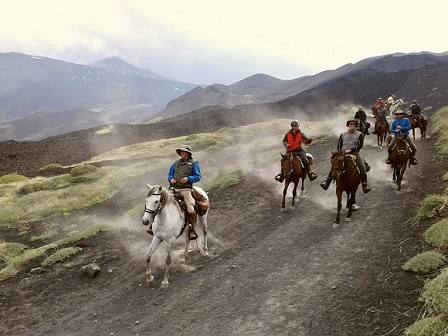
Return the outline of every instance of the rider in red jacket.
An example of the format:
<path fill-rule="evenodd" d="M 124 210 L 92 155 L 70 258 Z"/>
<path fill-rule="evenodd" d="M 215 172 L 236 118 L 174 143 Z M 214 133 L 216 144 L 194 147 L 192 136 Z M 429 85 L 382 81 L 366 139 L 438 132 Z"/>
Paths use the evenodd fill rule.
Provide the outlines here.
<path fill-rule="evenodd" d="M 302 147 L 302 143 L 309 144 L 315 139 L 309 138 L 299 129 L 300 124 L 298 120 L 293 120 L 291 123 L 291 129 L 285 135 L 283 139 L 283 144 L 286 148 L 286 155 L 291 156 L 292 155 L 299 156 L 308 174 L 308 178 L 312 181 L 316 179 L 317 175 L 311 171 L 310 163 L 306 154 L 306 150 Z M 281 183 L 285 179 L 282 172 L 275 177 L 275 180 Z"/>

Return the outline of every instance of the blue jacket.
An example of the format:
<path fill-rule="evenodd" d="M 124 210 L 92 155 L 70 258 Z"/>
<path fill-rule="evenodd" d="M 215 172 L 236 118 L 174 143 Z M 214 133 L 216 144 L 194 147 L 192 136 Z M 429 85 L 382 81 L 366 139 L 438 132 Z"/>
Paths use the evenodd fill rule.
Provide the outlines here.
<path fill-rule="evenodd" d="M 188 181 L 188 183 L 191 184 L 198 182 L 201 178 L 201 172 L 198 161 L 194 161 L 192 167 L 192 175 L 188 176 L 187 175 Z M 174 178 L 177 164 L 176 160 L 171 166 L 169 171 L 168 174 L 168 181 L 170 184 L 171 179 Z"/>
<path fill-rule="evenodd" d="M 401 134 L 404 135 L 408 135 L 410 130 L 412 129 L 410 121 L 408 118 L 403 117 L 402 119 L 398 119 L 398 118 L 393 121 L 391 128 L 391 134 L 392 132 L 395 136 L 396 134 L 397 128 L 395 127 L 400 126 L 401 126 Z"/>

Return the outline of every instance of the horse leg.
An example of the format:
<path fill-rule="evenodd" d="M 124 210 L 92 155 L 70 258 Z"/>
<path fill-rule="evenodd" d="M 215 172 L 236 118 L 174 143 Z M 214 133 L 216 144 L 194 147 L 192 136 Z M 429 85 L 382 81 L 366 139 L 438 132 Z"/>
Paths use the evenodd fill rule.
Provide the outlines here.
<path fill-rule="evenodd" d="M 203 245 L 201 249 L 201 253 L 203 257 L 205 257 L 209 256 L 208 247 L 207 237 L 208 229 L 208 221 L 207 223 L 208 212 L 206 212 L 203 216 L 199 216 L 199 222 L 201 223 L 203 231 Z"/>
<path fill-rule="evenodd" d="M 347 215 L 345 219 L 345 221 L 349 222 L 351 221 L 352 211 L 353 211 L 352 207 L 354 203 L 354 193 L 352 192 L 347 192 L 348 211 Z"/>
<path fill-rule="evenodd" d="M 401 170 L 401 166 L 397 166 L 396 168 L 395 166 L 395 172 L 394 172 L 396 176 L 397 190 L 397 191 L 401 191 L 401 185 L 402 179 Z"/>
<path fill-rule="evenodd" d="M 169 284 L 169 273 L 171 262 L 172 261 L 171 256 L 173 252 L 174 248 L 174 244 L 175 238 L 171 238 L 168 242 L 168 253 L 165 262 L 165 273 L 164 278 L 161 284 L 161 288 L 167 288 Z M 187 238 L 188 236 L 188 230 L 187 232 Z M 187 260 L 187 255 L 186 258 Z"/>
<path fill-rule="evenodd" d="M 340 216 L 342 205 L 342 191 L 337 190 L 336 195 L 337 193 L 337 215 L 334 224 L 339 224 L 340 222 Z"/>
<path fill-rule="evenodd" d="M 304 195 L 305 193 L 304 185 L 305 177 L 302 177 L 301 182 L 301 195 Z"/>
<path fill-rule="evenodd" d="M 294 182 L 294 187 L 292 192 L 292 196 L 293 195 L 291 204 L 290 208 L 292 209 L 296 208 L 294 207 L 295 203 L 295 200 L 297 193 L 298 182 Z"/>
<path fill-rule="evenodd" d="M 146 255 L 146 281 L 148 285 L 149 285 L 154 282 L 154 277 L 153 277 L 150 265 L 151 258 L 157 248 L 162 240 L 154 236 L 151 243 L 148 251 Z"/>
<path fill-rule="evenodd" d="M 283 197 L 282 201 L 281 212 L 285 212 L 286 211 L 285 207 L 285 203 L 287 191 L 289 184 L 289 182 L 285 182 L 285 185 L 283 191 Z"/>

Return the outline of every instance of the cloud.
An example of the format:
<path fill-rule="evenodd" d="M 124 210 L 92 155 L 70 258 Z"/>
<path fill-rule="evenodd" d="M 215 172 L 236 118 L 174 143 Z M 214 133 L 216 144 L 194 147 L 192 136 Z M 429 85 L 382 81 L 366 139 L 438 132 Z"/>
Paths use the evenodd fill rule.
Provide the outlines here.
<path fill-rule="evenodd" d="M 359 8 L 359 3 L 352 0 L 342 2 L 320 1 L 301 3 L 293 0 L 263 3 L 254 0 L 240 1 L 230 0 L 220 4 L 203 0 L 177 1 L 125 0 L 69 0 L 65 1 L 49 0 L 33 1 L 17 0 L 7 5 L 8 9 L 0 14 L 0 45 L 3 52 L 15 51 L 55 58 L 77 63 L 88 64 L 110 56 L 117 56 L 132 64 L 147 68 L 164 76 L 184 81 L 208 84 L 217 83 L 229 84 L 257 73 L 264 73 L 283 79 L 292 79 L 339 67 L 348 63 L 354 63 L 365 58 L 397 52 L 446 51 L 446 46 L 440 37 L 444 30 L 443 2 L 429 0 L 417 10 L 402 0 L 392 2 L 380 0 Z"/>

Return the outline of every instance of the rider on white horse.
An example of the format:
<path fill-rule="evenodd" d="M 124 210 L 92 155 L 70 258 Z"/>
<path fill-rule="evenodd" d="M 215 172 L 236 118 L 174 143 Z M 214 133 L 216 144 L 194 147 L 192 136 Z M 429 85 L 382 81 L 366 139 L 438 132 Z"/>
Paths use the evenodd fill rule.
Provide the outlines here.
<path fill-rule="evenodd" d="M 182 196 L 186 206 L 189 226 L 189 239 L 193 240 L 197 239 L 197 235 L 194 229 L 195 224 L 197 219 L 197 215 L 195 211 L 195 200 L 192 194 L 193 183 L 200 181 L 201 177 L 201 171 L 198 162 L 192 158 L 192 148 L 188 145 L 184 145 L 180 148 L 176 149 L 177 154 L 181 156 L 181 158 L 175 161 L 171 166 L 168 175 L 168 181 L 170 184 L 170 189 L 175 192 L 177 192 Z"/>

